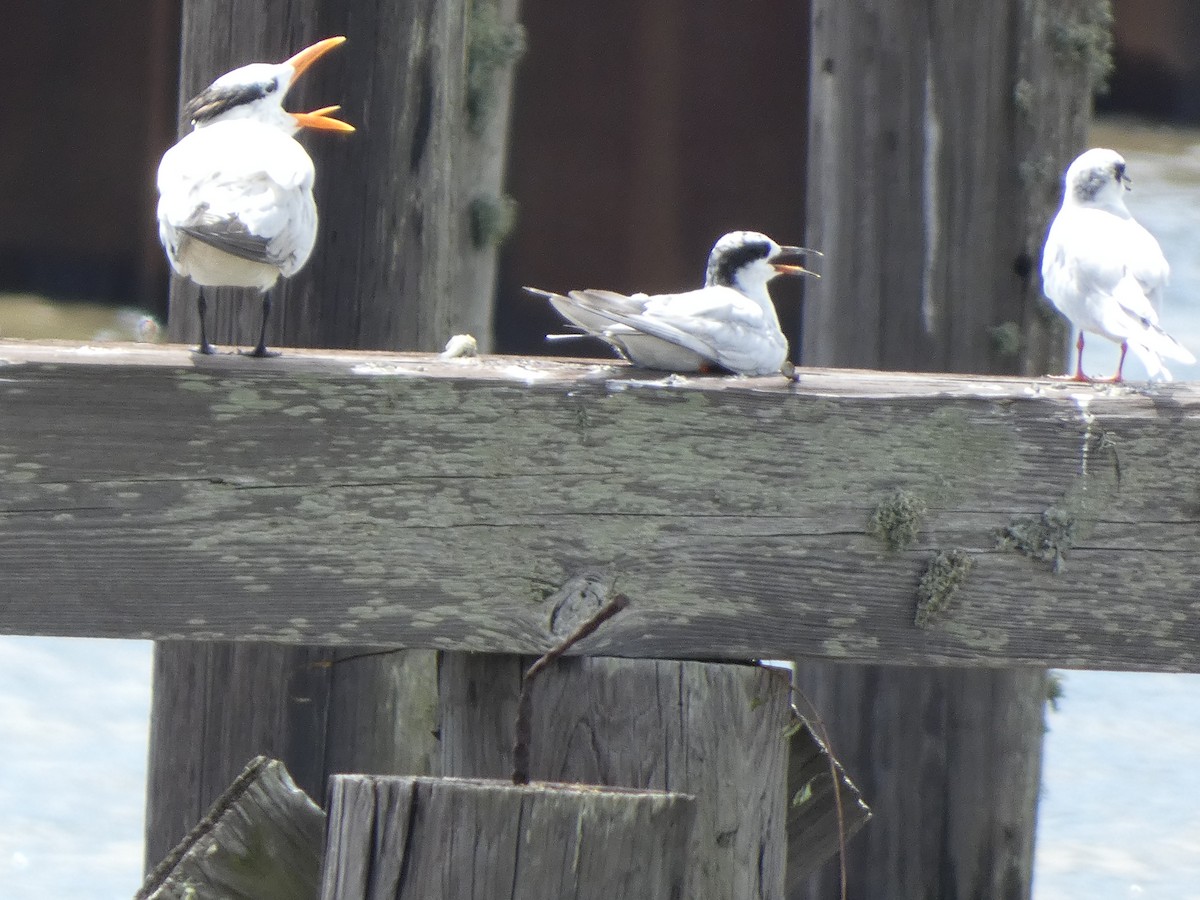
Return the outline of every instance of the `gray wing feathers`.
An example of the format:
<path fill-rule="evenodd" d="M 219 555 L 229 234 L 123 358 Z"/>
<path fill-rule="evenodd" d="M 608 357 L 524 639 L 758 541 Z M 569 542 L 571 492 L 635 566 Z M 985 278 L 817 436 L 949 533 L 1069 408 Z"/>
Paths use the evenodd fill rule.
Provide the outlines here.
<path fill-rule="evenodd" d="M 600 291 L 572 291 L 570 295 L 577 303 L 596 315 L 634 331 L 684 348 L 709 360 L 716 360 L 716 354 L 712 345 L 697 336 L 682 330 L 664 318 L 644 315 L 644 304 L 635 299 Z"/>
<path fill-rule="evenodd" d="M 646 295 L 629 296 L 598 289 L 570 291 L 568 295 L 527 287 L 527 291 L 547 299 L 561 316 L 587 334 L 603 340 L 631 362 L 647 367 L 672 371 L 697 371 L 715 360 L 711 348 L 687 334 L 643 316 Z"/>
<path fill-rule="evenodd" d="M 283 260 L 269 252 L 270 241 L 265 237 L 255 234 L 235 215 L 222 216 L 212 213 L 206 204 L 202 204 L 185 222 L 178 226 L 178 230 L 197 240 L 240 258 L 271 265 L 280 265 Z"/>

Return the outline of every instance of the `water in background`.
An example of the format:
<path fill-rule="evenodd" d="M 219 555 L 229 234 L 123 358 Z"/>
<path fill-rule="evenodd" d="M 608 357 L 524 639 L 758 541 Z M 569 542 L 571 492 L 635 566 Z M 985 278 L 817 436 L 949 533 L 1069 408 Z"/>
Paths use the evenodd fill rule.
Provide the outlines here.
<path fill-rule="evenodd" d="M 150 664 L 149 643 L 0 637 L 0 895 L 6 900 L 42 900 L 71 897 L 128 900 L 140 883 Z M 1081 898 L 1200 898 L 1200 676 L 1066 672 L 1060 710 L 1049 714 L 1035 866 L 1035 900 L 1077 900 Z M 1092 140 L 1125 153 L 1135 190 L 1126 198 L 1134 215 L 1160 239 L 1174 272 L 1163 310 L 1163 324 L 1176 338 L 1200 354 L 1200 134 L 1118 123 L 1097 127 Z M 1116 347 L 1092 337 L 1085 356 L 1086 371 L 1106 374 L 1116 367 Z M 1171 368 L 1178 379 L 1200 380 L 1200 366 Z M 1129 376 L 1143 374 L 1131 358 Z"/>
<path fill-rule="evenodd" d="M 1160 321 L 1165 330 L 1200 358 L 1200 131 L 1148 126 L 1124 120 L 1100 123 L 1092 129 L 1091 146 L 1107 146 L 1125 155 L 1133 188 L 1124 198 L 1133 216 L 1158 239 L 1171 267 L 1171 279 L 1164 298 Z M 1119 353 L 1118 346 L 1100 337 L 1089 334 L 1085 345 L 1084 372 L 1105 377 L 1115 371 Z M 1176 380 L 1200 380 L 1200 363 L 1189 366 L 1172 361 L 1166 363 Z M 1145 379 L 1145 369 L 1132 353 L 1126 361 L 1126 376 L 1132 380 Z"/>
<path fill-rule="evenodd" d="M 1059 712 L 1049 712 L 1035 863 L 1034 900 L 1076 900 L 1080 898 L 1169 898 L 1173 900 L 1200 900 L 1200 675 L 1067 672 Z M 1125 200 L 1133 215 L 1158 239 L 1173 271 L 1161 313 L 1163 328 L 1200 357 L 1200 131 L 1160 128 L 1123 120 L 1103 122 L 1093 129 L 1091 145 L 1111 147 L 1125 155 L 1133 185 Z M 1084 364 L 1088 374 L 1108 375 L 1116 368 L 1117 346 L 1092 335 L 1086 344 Z M 1177 380 L 1200 380 L 1200 365 L 1167 364 Z M 1145 377 L 1140 363 L 1130 355 L 1125 372 L 1131 378 Z"/>

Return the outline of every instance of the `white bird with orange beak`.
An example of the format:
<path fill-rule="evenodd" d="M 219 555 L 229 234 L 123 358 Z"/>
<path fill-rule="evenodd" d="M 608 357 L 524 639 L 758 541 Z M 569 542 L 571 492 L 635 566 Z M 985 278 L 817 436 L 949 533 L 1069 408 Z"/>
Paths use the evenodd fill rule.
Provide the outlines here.
<path fill-rule="evenodd" d="M 159 233 L 174 271 L 199 285 L 200 353 L 214 352 L 207 339 L 205 287 L 244 287 L 263 291 L 262 324 L 258 343 L 251 356 L 267 356 L 265 333 L 271 306 L 270 291 L 280 277 L 290 277 L 306 263 L 314 246 L 317 229 L 317 208 L 313 197 L 314 167 L 312 159 L 292 135 L 303 128 L 352 133 L 354 127 L 330 116 L 340 107 L 332 106 L 305 113 L 289 113 L 281 106 L 293 82 L 320 57 L 346 40 L 339 36 L 319 41 L 279 64 L 254 63 L 228 72 L 187 103 L 184 112 L 195 128 L 164 154 L 157 173 Z"/>
<path fill-rule="evenodd" d="M 637 366 L 672 372 L 708 371 L 717 368 L 743 375 L 767 375 L 788 372 L 788 346 L 767 286 L 778 275 L 817 275 L 803 266 L 782 260 L 819 252 L 802 247 L 781 246 L 761 232 L 739 231 L 722 235 L 709 254 L 704 287 L 680 293 L 657 295 L 640 293 L 629 296 L 605 290 L 573 290 L 564 295 L 527 286 L 526 291 L 547 298 L 556 310 L 581 332 L 577 335 L 547 335 L 550 340 L 588 336 L 599 338 Z"/>

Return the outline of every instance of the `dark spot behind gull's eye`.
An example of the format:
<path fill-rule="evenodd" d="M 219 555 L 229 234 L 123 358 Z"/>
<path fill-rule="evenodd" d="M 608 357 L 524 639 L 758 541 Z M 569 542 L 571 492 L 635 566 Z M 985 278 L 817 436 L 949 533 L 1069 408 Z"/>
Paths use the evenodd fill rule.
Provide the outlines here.
<path fill-rule="evenodd" d="M 1110 171 L 1098 168 L 1092 168 L 1080 174 L 1074 186 L 1074 193 L 1077 199 L 1084 201 L 1093 200 L 1105 186 L 1112 181 Z"/>

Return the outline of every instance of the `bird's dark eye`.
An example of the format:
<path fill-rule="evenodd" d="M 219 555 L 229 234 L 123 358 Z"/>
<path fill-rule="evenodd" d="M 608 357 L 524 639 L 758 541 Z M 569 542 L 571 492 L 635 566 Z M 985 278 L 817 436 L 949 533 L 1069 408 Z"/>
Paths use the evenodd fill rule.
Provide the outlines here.
<path fill-rule="evenodd" d="M 1117 180 L 1120 181 L 1125 177 L 1126 167 L 1125 163 L 1117 163 L 1115 166 L 1115 172 Z"/>
<path fill-rule="evenodd" d="M 276 81 L 272 80 L 272 81 L 266 83 L 265 88 L 265 93 L 268 94 L 275 92 L 279 86 Z"/>

